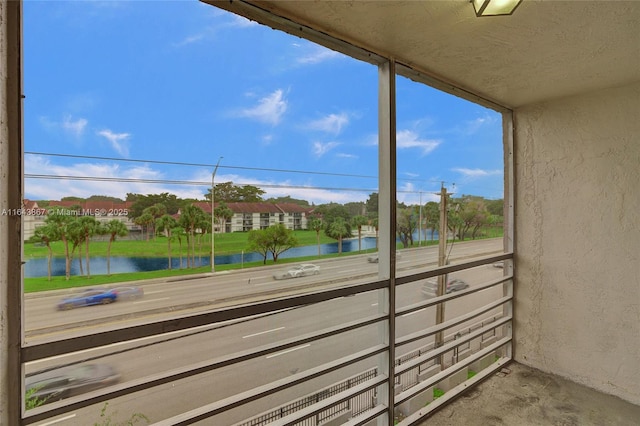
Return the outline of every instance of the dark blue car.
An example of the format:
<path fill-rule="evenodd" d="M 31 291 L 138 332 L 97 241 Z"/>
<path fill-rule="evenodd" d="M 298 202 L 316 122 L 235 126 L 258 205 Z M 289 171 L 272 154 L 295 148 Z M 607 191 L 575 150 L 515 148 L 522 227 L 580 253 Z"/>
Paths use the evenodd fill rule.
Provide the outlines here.
<path fill-rule="evenodd" d="M 117 300 L 117 294 L 108 289 L 89 289 L 78 294 L 62 299 L 58 304 L 58 310 L 69 310 L 78 307 L 102 304 L 109 304 Z"/>

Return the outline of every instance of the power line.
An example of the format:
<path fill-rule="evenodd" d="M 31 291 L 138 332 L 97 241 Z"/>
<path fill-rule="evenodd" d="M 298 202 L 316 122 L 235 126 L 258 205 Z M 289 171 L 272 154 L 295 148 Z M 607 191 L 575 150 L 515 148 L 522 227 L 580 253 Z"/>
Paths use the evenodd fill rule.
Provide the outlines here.
<path fill-rule="evenodd" d="M 85 159 L 140 163 L 200 167 L 212 168 L 216 166 L 212 164 L 154 160 L 126 159 L 113 157 L 93 156 L 68 154 L 25 151 L 24 154 L 57 157 Z M 220 165 L 219 168 L 234 170 L 243 170 L 287 173 L 341 177 L 348 177 L 370 179 L 377 179 L 379 176 L 369 175 L 364 175 L 314 171 L 304 171 L 292 169 L 279 169 L 239 166 Z M 440 180 L 410 178 L 398 178 L 399 181 L 416 182 L 440 183 Z"/>
<path fill-rule="evenodd" d="M 206 181 L 174 180 L 162 179 L 129 178 L 86 176 L 58 175 L 37 174 L 24 174 L 25 179 L 65 180 L 80 181 L 112 182 L 125 183 L 152 183 L 174 185 L 180 185 L 203 186 L 210 188 L 212 182 Z M 374 188 L 358 188 L 338 187 L 316 186 L 293 185 L 273 184 L 263 184 L 255 185 L 252 183 L 247 183 L 237 182 L 236 185 L 241 186 L 251 185 L 252 186 L 258 186 L 261 188 L 290 189 L 316 189 L 334 191 L 344 191 L 365 192 L 369 193 L 373 192 L 377 193 L 379 191 Z M 416 191 L 398 190 L 397 193 L 417 193 Z M 425 194 L 429 191 L 421 191 Z"/>

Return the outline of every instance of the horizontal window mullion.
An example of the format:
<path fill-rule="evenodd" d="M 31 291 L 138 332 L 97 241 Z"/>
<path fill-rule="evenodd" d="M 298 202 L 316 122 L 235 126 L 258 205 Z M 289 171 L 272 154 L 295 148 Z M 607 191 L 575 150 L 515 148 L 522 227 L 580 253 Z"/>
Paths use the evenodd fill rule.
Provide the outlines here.
<path fill-rule="evenodd" d="M 409 334 L 396 340 L 396 346 L 402 346 L 435 334 L 448 328 L 458 325 L 483 314 L 499 306 L 512 300 L 512 296 L 508 296 L 496 300 L 473 311 L 425 329 L 425 330 Z"/>
<path fill-rule="evenodd" d="M 503 260 L 513 259 L 513 253 L 504 253 L 504 254 L 489 256 L 481 258 L 468 262 L 452 265 L 448 265 L 435 268 L 428 271 L 396 278 L 396 285 L 401 285 L 420 280 L 427 279 L 447 274 L 493 263 Z"/>
<path fill-rule="evenodd" d="M 470 288 L 431 298 L 427 301 L 423 301 L 400 308 L 396 310 L 396 316 L 401 316 L 422 309 L 431 307 L 447 301 L 463 297 L 494 287 L 507 281 L 513 279 L 513 275 L 506 275 L 490 281 L 486 283 Z"/>
<path fill-rule="evenodd" d="M 216 402 L 189 411 L 153 424 L 156 426 L 188 425 L 211 417 L 226 411 L 243 405 L 247 403 L 297 385 L 345 367 L 364 360 L 382 353 L 388 351 L 388 345 L 382 344 L 373 347 L 322 365 L 244 392 L 232 396 Z M 388 379 L 386 375 L 379 375 L 380 381 L 384 382 Z"/>
<path fill-rule="evenodd" d="M 387 412 L 387 406 L 383 404 L 379 404 L 371 409 L 361 414 L 350 419 L 345 423 L 341 426 L 358 426 L 369 425 L 369 422 L 374 419 Z"/>
<path fill-rule="evenodd" d="M 379 375 L 351 388 L 333 396 L 324 399 L 310 406 L 297 411 L 282 418 L 269 423 L 270 426 L 287 426 L 294 425 L 326 410 L 334 406 L 350 399 L 381 385 L 387 382 L 387 375 Z"/>
<path fill-rule="evenodd" d="M 514 319 L 510 316 L 508 317 L 504 317 L 461 337 L 432 350 L 400 365 L 395 368 L 395 377 L 399 376 L 405 372 L 437 357 L 445 353 L 462 344 L 469 342 L 474 339 L 479 337 L 488 331 L 495 329 L 512 321 Z"/>
<path fill-rule="evenodd" d="M 448 368 L 436 374 L 423 382 L 421 382 L 396 396 L 396 405 L 402 404 L 404 402 L 432 386 L 451 376 L 462 369 L 479 360 L 502 346 L 509 343 L 512 339 L 511 337 L 505 337 L 498 341 L 460 361 Z"/>

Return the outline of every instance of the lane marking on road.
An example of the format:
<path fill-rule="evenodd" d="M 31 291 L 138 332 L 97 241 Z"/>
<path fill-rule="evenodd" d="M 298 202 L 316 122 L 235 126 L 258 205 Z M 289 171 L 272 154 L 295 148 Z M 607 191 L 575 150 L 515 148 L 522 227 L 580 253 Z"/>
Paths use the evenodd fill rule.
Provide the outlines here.
<path fill-rule="evenodd" d="M 243 339 L 257 336 L 285 329 L 284 325 L 283 327 L 279 327 L 274 329 L 264 331 L 248 335 L 242 337 Z"/>
<path fill-rule="evenodd" d="M 146 290 L 145 295 L 161 293 L 166 293 L 166 290 L 157 290 L 155 291 L 147 291 Z"/>
<path fill-rule="evenodd" d="M 372 306 L 378 306 L 378 303 L 374 303 L 372 304 L 370 305 Z"/>
<path fill-rule="evenodd" d="M 169 297 L 164 297 L 166 298 L 151 299 L 153 300 L 136 301 L 132 303 L 136 304 L 140 304 L 143 303 L 154 302 L 164 300 L 168 300 L 171 298 Z"/>
<path fill-rule="evenodd" d="M 71 415 L 54 420 L 44 423 L 43 423 L 39 426 L 47 426 L 64 421 L 64 420 L 68 420 L 77 416 L 75 415 L 77 414 L 73 414 Z"/>
<path fill-rule="evenodd" d="M 306 348 L 311 346 L 311 344 L 307 344 L 300 346 L 296 347 L 280 352 L 276 353 L 266 356 L 266 359 L 272 358 L 289 353 L 297 350 Z"/>
<path fill-rule="evenodd" d="M 407 317 L 416 314 L 420 312 L 426 311 L 426 308 L 424 308 L 422 309 L 405 314 L 402 315 L 402 317 Z"/>

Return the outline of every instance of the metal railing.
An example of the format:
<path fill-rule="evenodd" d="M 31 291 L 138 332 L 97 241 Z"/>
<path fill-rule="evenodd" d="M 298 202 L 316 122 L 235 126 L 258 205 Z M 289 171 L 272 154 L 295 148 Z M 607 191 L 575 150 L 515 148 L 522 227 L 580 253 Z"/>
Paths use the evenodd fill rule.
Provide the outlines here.
<path fill-rule="evenodd" d="M 510 332 L 491 345 L 443 370 L 425 382 L 406 379 L 447 353 L 478 338 L 496 337 L 495 328 L 511 324 L 511 315 L 504 315 L 499 320 L 491 319 L 491 323 L 469 332 L 437 348 L 405 354 L 388 374 L 377 374 L 357 384 L 341 384 L 330 388 L 324 395 L 293 402 L 282 408 L 274 424 L 314 424 L 301 422 L 322 422 L 340 414 L 347 407 L 351 407 L 353 424 L 363 424 L 386 404 L 378 398 L 378 387 L 383 386 L 394 388 L 396 383 L 406 383 L 396 398 L 396 405 L 401 404 L 501 347 L 511 343 Z M 388 314 L 381 313 L 349 323 L 321 330 L 299 337 L 258 347 L 253 349 L 156 374 L 152 376 L 124 383 L 29 410 L 23 417 L 23 424 L 30 424 L 80 408 L 215 370 L 319 340 L 388 321 Z M 358 285 L 302 294 L 178 318 L 103 332 L 98 338 L 101 345 L 159 335 L 169 330 L 186 330 L 203 325 L 234 320 L 330 300 L 337 298 L 386 288 L 390 282 L 383 280 Z M 212 417 L 229 410 L 377 356 L 388 351 L 388 345 L 382 343 L 290 376 L 155 423 L 159 425 L 189 424 Z M 511 304 L 512 292 L 511 288 L 504 296 L 478 309 L 396 340 L 396 348 L 434 335 L 439 332 L 479 319 L 498 307 Z M 96 346 L 96 336 L 88 335 L 22 348 L 22 361 L 27 362 L 70 353 Z M 469 289 L 431 299 L 391 311 L 397 316 L 429 307 L 506 283 L 512 284 L 512 275 L 506 275 L 501 278 Z M 511 258 L 513 254 L 502 254 L 396 279 L 397 286 L 443 274 L 454 272 Z M 497 366 L 511 358 L 507 349 Z"/>

